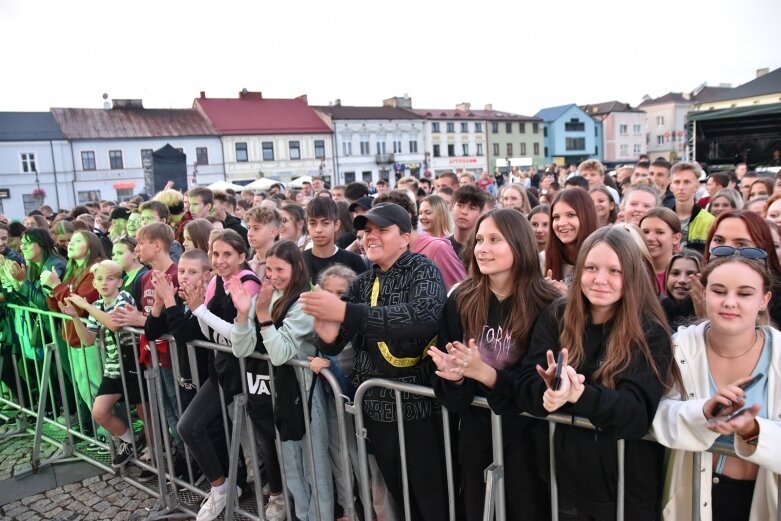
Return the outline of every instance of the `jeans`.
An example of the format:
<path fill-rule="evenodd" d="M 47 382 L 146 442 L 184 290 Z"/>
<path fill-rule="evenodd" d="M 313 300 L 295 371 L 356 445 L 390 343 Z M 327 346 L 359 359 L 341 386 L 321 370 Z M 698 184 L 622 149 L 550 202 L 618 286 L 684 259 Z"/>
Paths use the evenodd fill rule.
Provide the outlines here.
<path fill-rule="evenodd" d="M 221 414 L 222 405 L 220 397 L 218 384 L 209 378 L 202 386 L 188 407 L 183 413 L 177 425 L 177 431 L 188 448 L 192 456 L 196 461 L 207 479 L 211 482 L 226 476 L 227 461 L 221 462 L 213 444 L 207 433 L 207 425 Z"/>
<path fill-rule="evenodd" d="M 160 367 L 160 371 L 163 394 L 163 402 L 165 415 L 168 428 L 172 435 L 176 448 L 178 454 L 184 455 L 184 444 L 181 437 L 177 431 L 177 424 L 180 417 L 176 397 L 176 383 L 174 374 L 171 368 Z"/>
<path fill-rule="evenodd" d="M 321 385 L 316 385 L 313 395 L 310 417 L 309 433 L 302 440 L 282 442 L 283 465 L 288 489 L 293 496 L 295 503 L 295 514 L 299 521 L 315 521 L 329 519 L 333 517 L 333 492 L 331 468 L 328 455 L 327 421 L 325 415 L 324 393 Z M 310 472 L 311 462 L 309 456 L 308 444 L 310 439 L 314 456 L 314 476 Z M 312 497 L 315 482 L 320 515 L 318 518 L 316 504 Z"/>

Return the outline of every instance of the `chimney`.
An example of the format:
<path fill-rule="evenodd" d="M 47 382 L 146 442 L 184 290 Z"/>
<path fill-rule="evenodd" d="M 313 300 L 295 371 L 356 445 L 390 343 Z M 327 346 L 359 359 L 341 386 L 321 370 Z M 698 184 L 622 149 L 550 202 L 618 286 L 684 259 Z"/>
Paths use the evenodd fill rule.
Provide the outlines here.
<path fill-rule="evenodd" d="M 340 107 L 341 105 L 341 99 L 337 98 L 333 103 L 334 106 Z"/>
<path fill-rule="evenodd" d="M 471 103 L 465 102 L 463 102 L 456 105 L 456 110 L 463 112 L 469 112 L 469 111 L 471 107 Z"/>
<path fill-rule="evenodd" d="M 249 91 L 245 88 L 239 92 L 239 99 L 244 100 L 258 100 L 258 101 L 262 100 L 262 92 L 257 92 Z"/>
<path fill-rule="evenodd" d="M 486 104 L 484 108 L 485 111 L 493 111 L 493 109 L 492 104 Z"/>
<path fill-rule="evenodd" d="M 134 108 L 143 109 L 143 104 L 141 99 L 112 99 L 112 104 L 114 109 L 123 109 Z"/>
<path fill-rule="evenodd" d="M 206 99 L 206 96 L 205 91 L 200 91 L 200 99 Z"/>
<path fill-rule="evenodd" d="M 769 68 L 766 67 L 764 68 L 757 69 L 756 74 L 756 78 L 759 78 L 769 73 Z"/>
<path fill-rule="evenodd" d="M 304 102 L 304 103 L 308 105 L 308 96 L 307 94 L 303 94 L 298 96 L 295 98 Z"/>
<path fill-rule="evenodd" d="M 402 97 L 393 97 L 383 100 L 383 107 L 389 107 L 411 109 L 412 105 L 411 98 L 406 94 Z"/>

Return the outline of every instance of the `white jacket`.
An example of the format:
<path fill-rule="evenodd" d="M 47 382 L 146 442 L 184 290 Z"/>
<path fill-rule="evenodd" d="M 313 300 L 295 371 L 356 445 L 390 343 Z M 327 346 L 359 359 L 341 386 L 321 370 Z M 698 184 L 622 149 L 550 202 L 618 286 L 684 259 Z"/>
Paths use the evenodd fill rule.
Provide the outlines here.
<path fill-rule="evenodd" d="M 663 509 L 664 519 L 672 520 L 691 519 L 693 461 L 691 452 L 702 452 L 700 475 L 700 516 L 703 521 L 710 521 L 712 517 L 711 487 L 712 483 L 713 454 L 705 452 L 720 436 L 707 428 L 707 421 L 702 411 L 705 402 L 710 398 L 709 373 L 704 334 L 707 321 L 694 326 L 680 329 L 674 336 L 675 357 L 688 395 L 684 402 L 676 391 L 661 400 L 652 427 L 652 434 L 659 443 L 674 450 L 668 462 Z M 765 327 L 770 333 L 772 349 L 771 367 L 768 376 L 768 408 L 770 419 L 756 418 L 760 428 L 760 435 L 756 446 L 744 442 L 739 436 L 735 436 L 734 448 L 737 455 L 760 466 L 753 497 L 750 519 L 758 521 L 778 519 L 778 475 L 781 471 L 781 355 L 781 332 Z"/>

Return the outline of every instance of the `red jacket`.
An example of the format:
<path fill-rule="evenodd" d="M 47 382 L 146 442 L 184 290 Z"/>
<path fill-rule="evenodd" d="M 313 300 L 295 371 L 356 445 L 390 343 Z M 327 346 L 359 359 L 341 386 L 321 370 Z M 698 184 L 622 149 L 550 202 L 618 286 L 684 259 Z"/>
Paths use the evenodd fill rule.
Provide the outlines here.
<path fill-rule="evenodd" d="M 63 302 L 65 298 L 74 293 L 83 297 L 90 303 L 92 303 L 99 298 L 99 294 L 93 285 L 93 274 L 87 269 L 86 273 L 74 284 L 68 284 L 69 281 L 62 282 L 54 288 L 52 297 L 47 297 L 46 301 L 50 310 L 60 313 L 59 302 Z M 71 320 L 63 321 L 63 331 L 64 337 L 70 347 L 77 348 L 83 347 Z M 87 317 L 88 313 L 80 308 L 76 307 L 79 317 L 83 318 Z"/>

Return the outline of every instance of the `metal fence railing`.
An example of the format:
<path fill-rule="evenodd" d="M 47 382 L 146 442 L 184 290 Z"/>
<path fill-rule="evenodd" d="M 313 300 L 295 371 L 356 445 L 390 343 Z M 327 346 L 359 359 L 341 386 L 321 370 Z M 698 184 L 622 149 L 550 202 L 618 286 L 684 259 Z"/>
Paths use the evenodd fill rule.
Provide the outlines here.
<path fill-rule="evenodd" d="M 7 305 L 14 326 L 11 337 L 0 337 L 0 371 L 4 383 L 0 397 L 1 416 L 14 424 L 0 435 L 0 441 L 21 436 L 33 437 L 29 465 L 15 470 L 16 479 L 64 461 L 81 460 L 123 477 L 127 482 L 158 498 L 147 519 L 189 517 L 196 513 L 210 486 L 200 473 L 186 446 L 177 439 L 176 423 L 204 382 L 198 381 L 198 351 L 232 353 L 229 347 L 195 340 L 180 348 L 172 336 L 164 336 L 171 367 L 163 367 L 156 342 L 148 342 L 149 367 L 139 364 L 142 330 L 129 328 L 135 368 L 121 371 L 123 388 L 127 396 L 126 374 L 133 375 L 145 396 L 144 405 L 137 411 L 126 401 L 115 410 L 137 432 L 145 430 L 149 448 L 143 453 L 135 447 L 129 464 L 116 469 L 110 464 L 116 452 L 115 442 L 96 425 L 90 414 L 97 381 L 102 376 L 105 344 L 101 336 L 94 346 L 68 347 L 63 340 L 62 321 L 72 320 L 66 315 L 21 306 Z M 310 384 L 326 389 L 335 411 L 338 443 L 338 476 L 345 490 L 344 513 L 351 521 L 360 519 L 353 500 L 355 483 L 363 511 L 362 520 L 374 519 L 364 400 L 368 389 L 380 387 L 394 394 L 401 465 L 403 499 L 397 516 L 410 521 L 411 511 L 402 395 L 408 394 L 435 399 L 432 388 L 383 379 L 370 379 L 359 386 L 352 401 L 344 393 L 337 378 L 327 368 L 314 376 L 307 361 L 296 359 L 286 363 L 295 369 L 301 399 L 306 403 Z M 265 520 L 266 501 L 261 476 L 263 467 L 249 403 L 251 394 L 244 376 L 239 394 L 228 396 L 220 389 L 221 412 L 209 433 L 225 450 L 229 496 L 223 518 Z M 502 417 L 491 412 L 492 461 L 485 471 L 484 520 L 506 521 L 505 470 L 502 433 Z M 450 413 L 444 407 L 436 420 L 442 423 L 448 518 L 456 520 L 458 499 Z M 540 420 L 548 420 L 552 519 L 558 519 L 556 467 L 553 440 L 557 423 L 588 429 L 595 429 L 586 419 L 554 414 Z M 299 445 L 306 472 L 312 477 L 322 472 L 313 425 L 321 420 L 321 409 L 312 413 L 304 406 L 305 434 Z M 618 466 L 616 519 L 625 520 L 624 441 L 619 439 L 616 446 Z M 294 509 L 290 498 L 284 443 L 276 430 L 275 446 L 282 476 L 287 519 L 293 519 Z M 700 519 L 700 453 L 694 453 L 692 519 Z M 329 519 L 331 513 L 320 512 L 320 488 L 326 485 L 313 478 L 309 495 L 317 519 Z M 267 364 L 271 396 L 275 396 L 275 368 L 266 354 L 254 353 L 249 357 Z M 42 458 L 42 444 L 46 443 L 58 448 L 52 457 Z M 732 447 L 716 444 L 711 451 L 734 455 Z M 490 410 L 485 398 L 475 398 L 471 406 Z M 247 375 L 246 358 L 238 360 L 241 375 Z M 254 476 L 251 485 L 243 483 L 247 468 Z M 193 379 L 190 386 L 181 373 L 185 367 Z M 244 485 L 240 495 L 235 485 Z"/>

